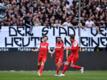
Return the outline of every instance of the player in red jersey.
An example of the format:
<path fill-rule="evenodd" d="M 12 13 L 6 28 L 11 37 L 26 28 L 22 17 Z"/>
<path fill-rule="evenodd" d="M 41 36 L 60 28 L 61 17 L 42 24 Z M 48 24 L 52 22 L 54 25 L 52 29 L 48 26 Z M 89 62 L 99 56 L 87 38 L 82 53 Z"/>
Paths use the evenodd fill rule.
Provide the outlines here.
<path fill-rule="evenodd" d="M 38 59 L 38 75 L 41 76 L 42 74 L 42 72 L 44 68 L 45 63 L 47 59 L 47 54 L 49 50 L 48 49 L 48 45 L 49 47 L 48 41 L 47 43 L 48 38 L 49 37 L 46 36 L 42 37 L 42 41 L 41 41 L 39 50 Z M 38 51 L 38 49 L 34 50 L 32 51 Z"/>
<path fill-rule="evenodd" d="M 54 51 L 55 53 L 55 60 L 56 68 L 56 72 L 55 76 L 58 76 L 59 75 L 59 71 L 62 65 L 63 59 L 64 47 L 63 41 L 62 41 L 61 37 L 57 37 L 56 42 L 56 46 Z"/>
<path fill-rule="evenodd" d="M 67 60 L 64 65 L 64 67 L 62 72 L 63 73 L 59 75 L 62 76 L 64 76 L 64 73 L 68 70 L 69 66 L 75 69 L 80 69 L 82 74 L 84 71 L 84 67 L 83 67 L 76 65 L 77 60 L 78 62 L 79 56 L 79 47 L 77 41 L 76 42 L 75 37 L 76 36 L 72 35 L 70 36 L 70 40 L 72 44 L 71 48 L 68 48 L 67 51 Z M 68 50 L 71 50 L 71 53 L 68 57 Z"/>

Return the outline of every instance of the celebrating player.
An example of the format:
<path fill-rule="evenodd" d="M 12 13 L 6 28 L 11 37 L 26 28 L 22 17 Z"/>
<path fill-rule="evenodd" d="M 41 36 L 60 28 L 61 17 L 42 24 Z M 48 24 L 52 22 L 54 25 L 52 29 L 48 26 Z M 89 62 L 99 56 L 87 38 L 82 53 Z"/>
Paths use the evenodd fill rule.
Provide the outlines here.
<path fill-rule="evenodd" d="M 70 40 L 72 44 L 71 48 L 68 48 L 66 52 L 67 54 L 67 60 L 64 65 L 64 67 L 62 72 L 63 73 L 59 75 L 62 76 L 64 76 L 64 73 L 68 70 L 69 66 L 75 69 L 80 69 L 82 74 L 84 71 L 84 67 L 83 67 L 76 65 L 76 63 L 78 60 L 79 56 L 78 51 L 79 53 L 79 47 L 77 41 L 76 42 L 75 37 L 76 36 L 72 35 L 70 36 Z M 71 50 L 71 53 L 68 57 L 68 50 Z"/>
<path fill-rule="evenodd" d="M 48 47 L 49 46 L 48 41 L 47 43 L 48 38 L 49 37 L 45 36 L 43 38 L 42 36 L 42 41 L 41 41 L 39 50 L 38 59 L 38 75 L 41 76 L 42 75 L 42 71 L 43 71 L 45 63 L 47 59 Z M 38 49 L 34 50 L 32 51 L 38 51 Z"/>
<path fill-rule="evenodd" d="M 55 76 L 58 76 L 59 75 L 59 71 L 62 65 L 63 59 L 64 47 L 63 41 L 62 41 L 61 37 L 57 37 L 56 42 L 56 46 L 54 51 L 55 53 L 55 60 L 56 68 L 56 72 Z"/>

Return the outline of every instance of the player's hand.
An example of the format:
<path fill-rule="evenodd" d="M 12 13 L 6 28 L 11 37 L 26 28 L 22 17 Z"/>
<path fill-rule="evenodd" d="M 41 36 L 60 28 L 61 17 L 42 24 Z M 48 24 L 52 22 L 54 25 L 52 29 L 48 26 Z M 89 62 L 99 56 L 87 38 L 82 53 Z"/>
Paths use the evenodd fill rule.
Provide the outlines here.
<path fill-rule="evenodd" d="M 53 56 L 53 55 L 55 51 L 56 50 L 50 50 L 49 48 L 49 52 L 51 56 L 52 58 Z"/>
<path fill-rule="evenodd" d="M 51 58 L 53 58 L 53 54 L 51 54 Z"/>
<path fill-rule="evenodd" d="M 35 49 L 32 49 L 33 52 L 35 52 Z"/>
<path fill-rule="evenodd" d="M 40 49 L 36 48 L 31 50 L 34 52 L 40 51 L 38 50 Z"/>

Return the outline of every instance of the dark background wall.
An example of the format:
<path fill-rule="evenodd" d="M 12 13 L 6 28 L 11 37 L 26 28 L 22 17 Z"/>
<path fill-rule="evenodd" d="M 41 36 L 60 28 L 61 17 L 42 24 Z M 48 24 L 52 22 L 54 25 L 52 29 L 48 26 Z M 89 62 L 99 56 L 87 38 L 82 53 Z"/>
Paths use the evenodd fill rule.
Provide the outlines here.
<path fill-rule="evenodd" d="M 12 51 L 8 52 L 0 52 L 0 70 L 33 70 L 37 69 L 37 57 L 38 53 L 36 52 L 21 52 L 15 51 Z M 102 51 L 100 52 L 82 52 L 80 53 L 80 57 L 78 63 L 76 64 L 84 66 L 86 70 L 103 70 L 107 69 L 107 55 L 106 51 Z M 55 69 L 54 60 L 54 56 L 52 59 L 49 54 L 48 57 L 45 67 L 45 70 L 53 70 Z"/>

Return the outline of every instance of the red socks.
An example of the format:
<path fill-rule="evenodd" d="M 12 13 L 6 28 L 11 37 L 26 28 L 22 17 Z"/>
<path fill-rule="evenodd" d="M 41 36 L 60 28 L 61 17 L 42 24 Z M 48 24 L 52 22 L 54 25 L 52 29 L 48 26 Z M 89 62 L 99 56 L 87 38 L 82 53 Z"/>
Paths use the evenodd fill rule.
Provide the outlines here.
<path fill-rule="evenodd" d="M 69 66 L 68 65 L 64 65 L 63 71 L 62 72 L 63 74 L 68 70 Z M 77 69 L 81 69 L 81 67 L 77 65 L 74 65 L 70 67 Z"/>
<path fill-rule="evenodd" d="M 59 73 L 59 69 L 61 68 L 57 67 L 56 72 L 57 76 Z"/>
<path fill-rule="evenodd" d="M 40 69 L 40 65 L 38 65 L 37 67 L 38 71 Z"/>
<path fill-rule="evenodd" d="M 69 66 L 68 65 L 64 65 L 63 71 L 62 72 L 63 74 L 68 70 Z"/>
<path fill-rule="evenodd" d="M 81 67 L 77 65 L 74 65 L 70 67 L 73 67 L 71 68 L 77 69 L 81 69 Z"/>
<path fill-rule="evenodd" d="M 41 65 L 39 70 L 40 72 L 41 75 L 44 68 L 44 65 Z"/>

